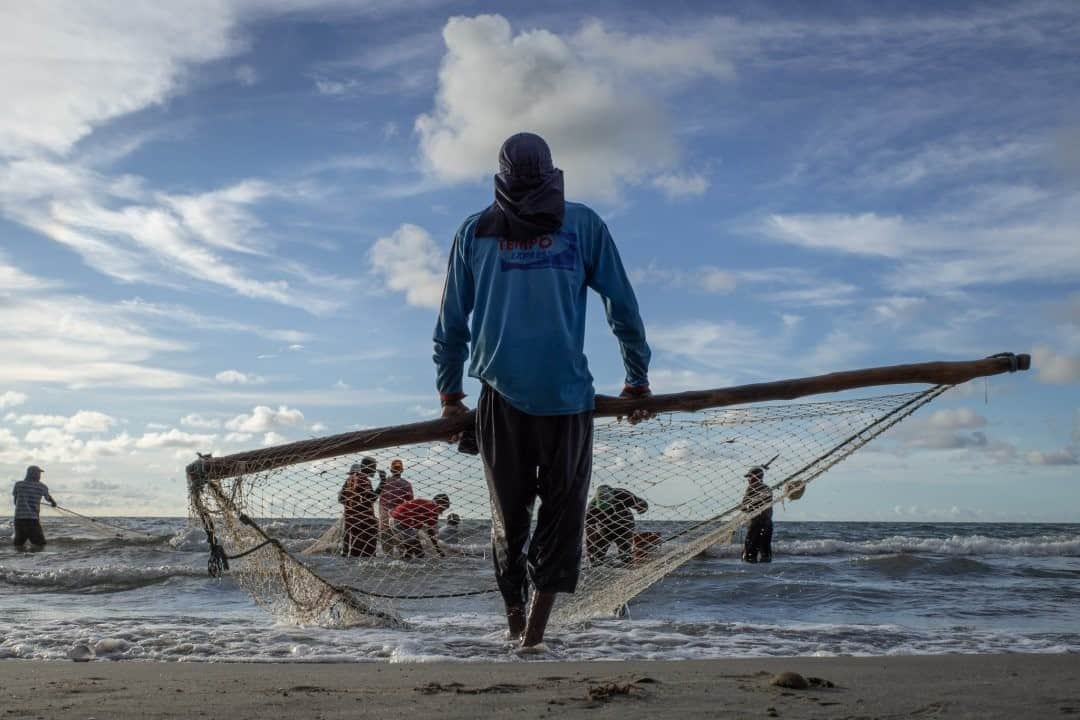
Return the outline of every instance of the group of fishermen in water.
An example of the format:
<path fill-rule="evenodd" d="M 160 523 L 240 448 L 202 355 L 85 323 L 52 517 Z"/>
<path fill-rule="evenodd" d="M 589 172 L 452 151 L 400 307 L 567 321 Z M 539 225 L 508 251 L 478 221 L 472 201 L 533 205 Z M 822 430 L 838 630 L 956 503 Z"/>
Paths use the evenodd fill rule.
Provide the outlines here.
<path fill-rule="evenodd" d="M 407 559 L 421 558 L 427 555 L 421 538 L 426 538 L 439 558 L 445 556 L 445 544 L 456 544 L 460 534 L 460 516 L 450 513 L 440 530 L 440 516 L 452 506 L 448 495 L 440 492 L 429 499 L 415 497 L 412 484 L 403 477 L 404 463 L 400 458 L 391 461 L 389 474 L 379 469 L 375 458 L 366 456 L 351 467 L 337 498 L 343 506 L 343 531 L 341 554 L 347 557 L 375 557 L 380 546 L 385 556 Z M 625 488 L 600 485 L 588 504 L 585 519 L 585 548 L 590 564 L 597 565 L 611 562 L 627 566 L 645 561 L 651 552 L 663 542 L 657 532 L 637 532 L 634 513 L 643 514 L 650 508 L 647 501 Z M 747 563 L 771 563 L 772 515 L 772 489 L 764 482 L 765 466 L 755 466 L 746 473 L 747 486 L 739 508 L 750 518 L 745 534 L 742 558 Z M 613 545 L 616 552 L 613 560 L 608 557 Z M 377 475 L 379 479 L 377 486 L 372 483 Z"/>
<path fill-rule="evenodd" d="M 411 483 L 403 477 L 404 463 L 401 459 L 391 460 L 389 474 L 378 469 L 375 458 L 364 456 L 360 462 L 352 465 L 337 500 L 343 505 L 343 533 L 341 555 L 348 557 L 374 557 L 380 544 L 385 555 L 410 559 L 426 556 L 420 536 L 426 537 L 437 555 L 444 556 L 445 552 L 440 543 L 440 534 L 444 541 L 453 541 L 460 520 L 456 514 L 448 515 L 446 527 L 439 531 L 439 517 L 451 506 L 449 495 L 440 493 L 429 499 L 415 497 Z M 372 484 L 376 473 L 380 479 L 377 485 Z"/>

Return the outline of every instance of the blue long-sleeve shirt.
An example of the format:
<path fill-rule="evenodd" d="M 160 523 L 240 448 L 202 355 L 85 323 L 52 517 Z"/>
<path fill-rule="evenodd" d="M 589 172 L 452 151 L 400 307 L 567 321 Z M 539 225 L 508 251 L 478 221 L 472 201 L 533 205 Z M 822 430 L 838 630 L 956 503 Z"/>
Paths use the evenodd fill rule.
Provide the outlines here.
<path fill-rule="evenodd" d="M 472 343 L 469 375 L 488 384 L 518 410 L 533 415 L 574 414 L 594 409 L 593 380 L 583 351 L 588 287 L 601 294 L 609 324 L 619 341 L 628 385 L 646 385 L 650 353 L 635 296 L 610 233 L 598 214 L 583 204 L 566 202 L 563 226 L 556 233 L 518 242 L 504 238 L 475 236 L 479 213 L 467 219 L 456 234 L 451 250 L 440 315 L 434 335 L 437 388 L 441 394 L 461 393 L 464 365 Z"/>

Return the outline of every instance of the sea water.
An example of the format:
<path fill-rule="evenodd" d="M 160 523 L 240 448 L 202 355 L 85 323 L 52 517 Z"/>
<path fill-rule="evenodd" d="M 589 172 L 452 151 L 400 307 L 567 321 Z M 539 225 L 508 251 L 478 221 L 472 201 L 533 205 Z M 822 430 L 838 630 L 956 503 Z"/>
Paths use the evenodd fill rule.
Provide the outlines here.
<path fill-rule="evenodd" d="M 812 655 L 870 655 L 1080 651 L 1080 524 L 941 524 L 780 522 L 776 524 L 773 563 L 752 565 L 740 562 L 738 546 L 717 546 L 689 562 L 631 602 L 625 617 L 601 619 L 551 633 L 549 659 L 579 660 L 662 659 Z M 118 518 L 110 521 L 153 536 L 148 541 L 98 540 L 67 520 L 46 518 L 47 548 L 39 552 L 16 551 L 6 542 L 0 546 L 0 658 L 64 659 L 83 646 L 98 660 L 311 662 L 352 661 L 519 660 L 499 630 L 503 623 L 496 598 L 445 603 L 414 618 L 407 628 L 322 629 L 275 622 L 228 576 L 218 579 L 207 576 L 205 537 L 181 518 Z M 480 560 L 474 572 L 491 573 L 489 561 Z M 10 527 L 0 521 L 0 535 L 10 537 Z"/>

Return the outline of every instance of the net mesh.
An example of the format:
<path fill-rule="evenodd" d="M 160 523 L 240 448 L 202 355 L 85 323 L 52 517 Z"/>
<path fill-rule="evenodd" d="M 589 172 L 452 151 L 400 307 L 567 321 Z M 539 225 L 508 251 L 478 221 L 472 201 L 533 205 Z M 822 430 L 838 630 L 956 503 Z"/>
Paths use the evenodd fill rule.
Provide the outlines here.
<path fill-rule="evenodd" d="M 424 533 L 395 532 L 382 501 L 361 493 L 369 522 L 346 528 L 339 496 L 349 469 L 363 458 L 355 453 L 313 461 L 298 455 L 293 463 L 271 470 L 191 484 L 192 513 L 213 535 L 232 559 L 232 575 L 263 606 L 283 620 L 332 626 L 396 623 L 429 613 L 495 611 L 500 607 L 491 562 L 489 498 L 480 459 L 442 442 L 388 448 L 368 453 L 385 472 L 394 458 L 402 460 L 404 477 L 418 499 L 448 494 L 451 506 L 440 520 L 436 548 Z M 591 512 L 586 525 L 586 547 L 577 593 L 561 595 L 551 622 L 565 624 L 619 611 L 629 600 L 711 545 L 725 542 L 756 513 L 773 504 L 797 498 L 823 472 L 948 389 L 940 385 L 920 392 L 823 402 L 749 405 L 691 413 L 670 413 L 637 425 L 596 419 L 591 497 L 610 497 L 600 486 L 629 490 L 648 504 L 647 512 Z M 750 509 L 744 502 L 747 469 L 767 464 L 765 480 L 773 495 Z M 451 512 L 461 520 L 455 528 L 445 521 Z"/>

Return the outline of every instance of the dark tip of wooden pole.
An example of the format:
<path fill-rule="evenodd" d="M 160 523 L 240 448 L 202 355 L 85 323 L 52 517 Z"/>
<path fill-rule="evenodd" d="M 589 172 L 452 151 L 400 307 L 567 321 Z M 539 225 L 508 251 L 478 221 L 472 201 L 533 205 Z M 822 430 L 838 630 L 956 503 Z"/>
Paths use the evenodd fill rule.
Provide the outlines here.
<path fill-rule="evenodd" d="M 1017 360 L 1017 369 L 1021 371 L 1026 371 L 1030 369 L 1031 363 L 1031 358 L 1029 354 L 1019 354 L 1016 356 Z"/>

